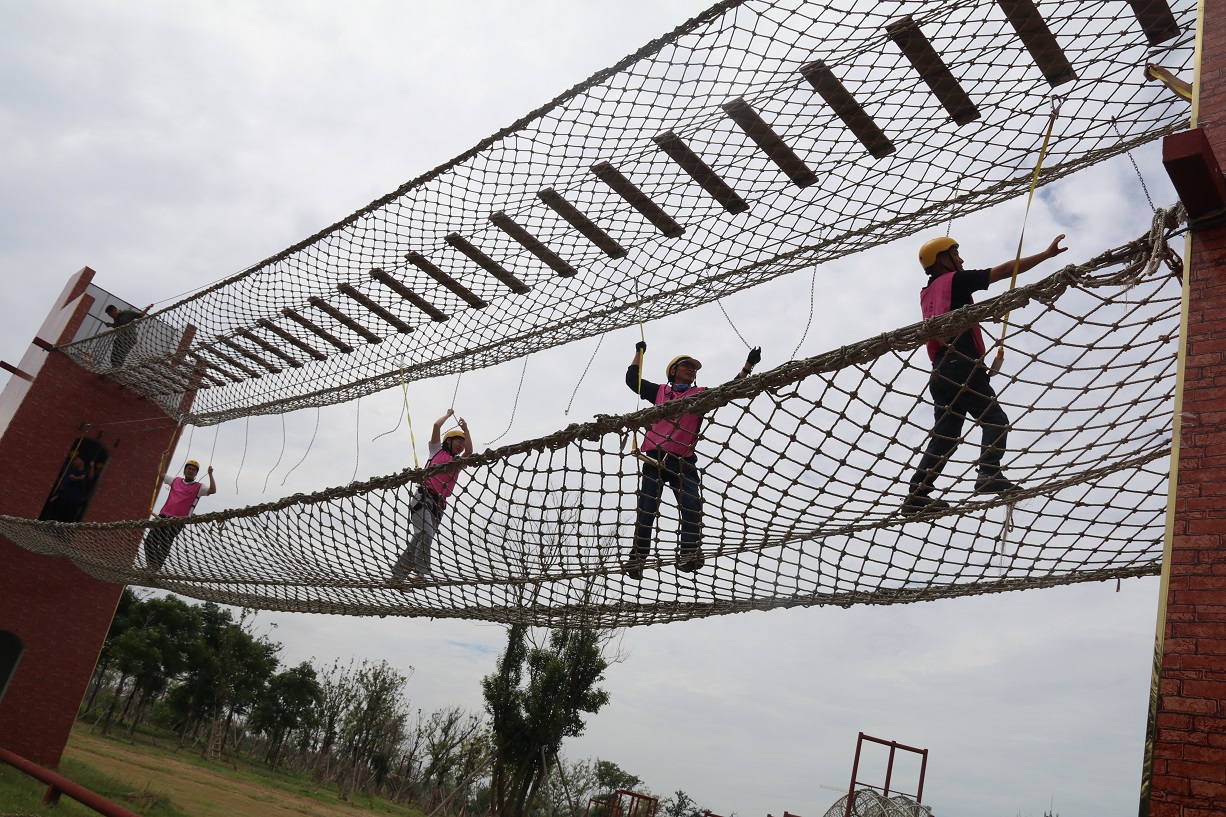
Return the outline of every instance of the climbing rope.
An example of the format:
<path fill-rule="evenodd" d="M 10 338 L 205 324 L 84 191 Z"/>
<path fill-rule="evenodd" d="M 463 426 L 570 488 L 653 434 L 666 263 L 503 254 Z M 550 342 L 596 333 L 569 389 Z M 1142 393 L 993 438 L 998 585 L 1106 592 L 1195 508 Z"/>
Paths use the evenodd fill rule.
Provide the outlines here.
<path fill-rule="evenodd" d="M 1019 272 L 1026 226 L 1030 210 L 1055 123 L 1058 117 L 1062 100 L 1057 94 L 1051 97 L 1051 107 L 1046 130 L 1031 179 L 1011 277 L 1010 290 L 1015 289 Z M 998 374 L 1004 359 L 1005 342 L 1009 326 L 1009 316 L 1007 312 L 1003 319 L 995 357 L 991 367 L 992 374 Z"/>

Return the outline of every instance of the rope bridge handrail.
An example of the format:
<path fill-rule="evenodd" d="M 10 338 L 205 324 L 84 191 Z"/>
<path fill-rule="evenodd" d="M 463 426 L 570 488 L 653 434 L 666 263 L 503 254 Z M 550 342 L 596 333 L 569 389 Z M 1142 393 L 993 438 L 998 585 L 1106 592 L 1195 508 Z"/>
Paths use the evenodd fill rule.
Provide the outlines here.
<path fill-rule="evenodd" d="M 177 420 L 183 394 L 196 394 L 186 422 L 200 424 L 347 401 L 411 380 L 491 366 L 538 350 L 631 325 L 642 310 L 675 313 L 766 281 L 938 225 L 1024 192 L 1052 93 L 1065 99 L 1041 182 L 1046 183 L 1186 126 L 1188 103 L 1146 82 L 1143 66 L 1158 59 L 1176 73 L 1191 66 L 1194 1 L 1177 0 L 1166 23 L 1137 16 L 1134 5 L 1087 0 L 1037 4 L 1040 18 L 1018 10 L 1029 4 L 968 0 L 859 3 L 746 0 L 723 2 L 465 152 L 303 242 L 124 329 L 65 345 L 62 350 L 93 371 L 104 372 L 150 398 Z M 915 68 L 932 57 L 947 73 L 937 79 Z M 112 350 L 124 331 L 135 347 L 117 357 Z M 188 325 L 197 330 L 187 349 L 177 345 Z"/>
<path fill-rule="evenodd" d="M 470 618 L 549 625 L 623 626 L 758 609 L 824 604 L 895 603 L 1153 574 L 1160 562 L 1180 295 L 1178 281 L 1160 267 L 1169 254 L 1164 238 L 1183 216 L 1159 211 L 1150 235 L 991 300 L 645 411 L 570 426 L 551 435 L 475 454 L 457 466 L 418 469 L 262 505 L 202 515 L 182 525 L 168 520 L 67 524 L 0 517 L 0 534 L 30 550 L 66 557 L 98 578 L 161 587 L 201 599 L 280 610 Z M 967 478 L 973 446 L 961 446 L 938 487 L 953 506 L 949 511 L 908 519 L 899 514 L 906 482 L 929 428 L 931 409 L 923 392 L 929 364 L 914 353 L 932 336 L 944 337 L 1011 311 L 1017 324 L 997 391 L 1013 422 L 1007 465 L 1023 489 L 1011 498 L 975 496 Z M 641 465 L 624 450 L 628 434 L 684 412 L 705 414 L 698 454 L 703 488 L 702 547 L 708 563 L 694 574 L 678 571 L 676 510 L 665 502 L 642 581 L 631 581 L 624 566 Z M 437 524 L 430 575 L 409 586 L 388 580 L 407 539 L 422 480 L 458 468 L 459 487 Z M 159 530 L 174 527 L 178 533 L 168 560 L 156 571 L 139 552 Z"/>

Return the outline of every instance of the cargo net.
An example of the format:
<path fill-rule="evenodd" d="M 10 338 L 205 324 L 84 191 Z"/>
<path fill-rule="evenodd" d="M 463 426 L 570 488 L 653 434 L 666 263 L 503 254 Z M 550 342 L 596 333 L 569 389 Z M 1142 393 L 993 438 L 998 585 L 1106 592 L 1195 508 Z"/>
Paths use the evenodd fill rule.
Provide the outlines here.
<path fill-rule="evenodd" d="M 348 401 L 411 380 L 476 369 L 635 323 L 637 314 L 673 314 L 763 282 L 938 225 L 1026 191 L 1056 95 L 1064 99 L 1040 182 L 1046 183 L 1186 126 L 1189 105 L 1143 75 L 1147 61 L 1188 74 L 1193 56 L 1195 1 L 949 0 L 945 2 L 749 0 L 717 5 L 455 158 L 289 249 L 127 327 L 62 347 L 86 368 L 109 375 L 155 401 L 171 416 L 198 425 Z M 195 392 L 194 405 L 182 414 L 183 395 Z"/>
<path fill-rule="evenodd" d="M 466 618 L 547 626 L 628 626 L 779 607 L 898 603 L 1154 574 L 1159 570 L 1166 499 L 1181 283 L 1160 261 L 1169 258 L 1158 213 L 1152 235 L 983 303 L 634 414 L 606 417 L 425 471 L 413 469 L 363 483 L 259 506 L 196 516 L 186 525 L 161 521 L 67 525 L 0 517 L 0 534 L 27 549 L 65 557 L 99 579 L 159 587 L 199 599 L 274 610 Z M 925 391 L 931 366 L 922 348 L 928 337 L 948 337 L 976 322 L 999 321 L 1011 308 L 1014 330 L 1007 336 L 1005 364 L 994 383 L 1011 424 L 1006 471 L 1022 488 L 1013 498 L 973 494 L 979 435 L 972 421 L 936 487 L 950 509 L 905 518 L 899 511 L 934 417 Z M 696 454 L 702 482 L 701 569 L 689 573 L 679 546 L 678 504 L 664 492 L 651 553 L 637 580 L 627 568 L 642 467 L 630 446 L 651 425 L 684 412 L 706 417 Z M 431 474 L 457 468 L 458 480 L 434 535 L 427 575 L 392 577 L 410 536 L 418 483 Z M 177 530 L 160 570 L 149 565 L 151 544 Z"/>

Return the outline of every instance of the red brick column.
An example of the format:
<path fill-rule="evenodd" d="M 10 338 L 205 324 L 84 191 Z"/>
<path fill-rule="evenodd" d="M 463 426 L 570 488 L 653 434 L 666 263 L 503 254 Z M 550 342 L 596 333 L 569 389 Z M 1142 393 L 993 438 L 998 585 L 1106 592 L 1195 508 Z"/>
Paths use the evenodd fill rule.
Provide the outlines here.
<path fill-rule="evenodd" d="M 0 513 L 27 518 L 38 517 L 69 451 L 87 423 L 89 437 L 100 437 L 110 455 L 84 520 L 109 521 L 146 518 L 163 454 L 179 436 L 175 423 L 153 404 L 106 377 L 84 371 L 63 354 L 42 347 L 71 340 L 94 299 L 84 292 L 94 273 L 86 268 L 73 277 L 37 335 L 43 344 L 32 344 L 0 396 Z M 0 629 L 16 633 L 26 648 L 0 706 L 0 745 L 42 766 L 57 766 L 123 587 L 88 577 L 67 559 L 29 553 L 0 537 Z M 133 537 L 131 545 L 134 557 L 140 537 Z"/>
<path fill-rule="evenodd" d="M 1167 562 L 1164 569 L 1165 619 L 1160 623 L 1161 665 L 1149 806 L 1151 817 L 1206 817 L 1226 814 L 1226 225 L 1194 230 L 1187 264 L 1185 296 L 1187 307 L 1183 369 L 1174 506 L 1170 522 Z M 1207 2 L 1202 47 L 1197 123 L 1204 127 L 1217 158 L 1226 160 L 1226 3 Z"/>

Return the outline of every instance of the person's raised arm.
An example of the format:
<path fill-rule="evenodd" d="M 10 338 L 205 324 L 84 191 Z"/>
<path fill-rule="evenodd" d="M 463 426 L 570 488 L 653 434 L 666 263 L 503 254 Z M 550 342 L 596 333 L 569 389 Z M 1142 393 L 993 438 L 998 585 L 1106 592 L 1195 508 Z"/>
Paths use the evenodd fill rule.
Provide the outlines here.
<path fill-rule="evenodd" d="M 753 347 L 748 354 L 745 364 L 738 374 L 733 379 L 742 379 L 751 374 L 754 367 L 761 359 L 761 347 Z"/>
<path fill-rule="evenodd" d="M 433 426 L 432 436 L 429 441 L 431 445 L 441 445 L 441 435 L 443 426 L 450 417 L 454 415 L 454 408 L 449 408 L 445 414 L 436 420 Z"/>
<path fill-rule="evenodd" d="M 635 356 L 627 370 L 625 381 L 628 387 L 645 400 L 652 401 L 654 394 L 651 384 L 644 380 L 642 374 L 643 359 L 647 346 L 644 341 L 638 341 L 636 345 Z M 644 389 L 652 393 L 645 396 Z"/>
<path fill-rule="evenodd" d="M 142 317 L 146 315 L 154 305 L 151 303 L 144 308 L 140 313 Z"/>
<path fill-rule="evenodd" d="M 1065 238 L 1065 234 L 1059 234 L 1045 250 L 1030 256 L 1023 257 L 1016 263 L 1019 274 L 1028 271 L 1040 263 L 1064 252 L 1068 249 L 1058 245 Z M 990 271 L 989 278 L 989 283 L 994 283 L 1012 277 L 1015 264 L 1012 260 L 993 267 Z"/>
<path fill-rule="evenodd" d="M 209 487 L 206 495 L 210 495 L 215 494 L 217 490 L 213 474 L 213 467 L 210 465 L 207 469 L 207 474 L 209 481 Z"/>
<path fill-rule="evenodd" d="M 472 438 L 467 423 L 463 418 L 458 418 L 458 424 L 464 433 L 463 441 L 464 439 L 464 456 L 471 456 L 474 450 Z"/>

